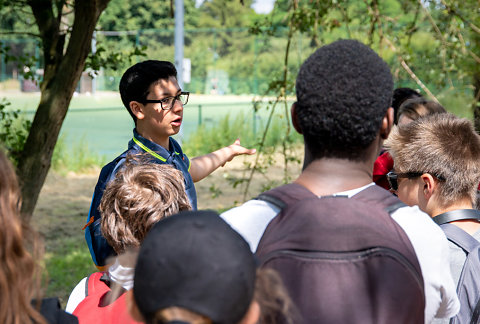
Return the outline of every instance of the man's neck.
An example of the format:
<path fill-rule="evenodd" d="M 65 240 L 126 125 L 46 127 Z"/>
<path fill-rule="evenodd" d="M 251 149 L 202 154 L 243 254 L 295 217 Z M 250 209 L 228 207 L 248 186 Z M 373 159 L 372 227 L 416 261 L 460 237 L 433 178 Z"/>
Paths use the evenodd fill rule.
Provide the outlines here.
<path fill-rule="evenodd" d="M 344 159 L 328 158 L 321 158 L 313 161 L 306 166 L 295 182 L 305 187 L 318 196 L 322 196 L 331 195 L 340 192 L 354 189 L 362 187 L 372 182 L 372 175 L 373 163 L 353 161 Z"/>
<path fill-rule="evenodd" d="M 430 214 L 433 218 L 443 213 L 456 210 L 465 209 L 473 209 L 473 206 L 469 199 L 465 199 L 465 200 L 457 202 L 445 208 L 434 208 Z M 479 221 L 473 219 L 469 219 L 465 220 L 454 221 L 450 223 L 457 226 L 469 234 L 472 235 L 480 229 L 480 225 Z"/>
<path fill-rule="evenodd" d="M 146 131 L 140 126 L 138 124 L 136 129 L 138 134 L 146 139 L 147 139 L 161 146 L 167 150 L 169 150 L 169 136 L 163 137 L 159 137 L 149 133 L 149 132 Z"/>

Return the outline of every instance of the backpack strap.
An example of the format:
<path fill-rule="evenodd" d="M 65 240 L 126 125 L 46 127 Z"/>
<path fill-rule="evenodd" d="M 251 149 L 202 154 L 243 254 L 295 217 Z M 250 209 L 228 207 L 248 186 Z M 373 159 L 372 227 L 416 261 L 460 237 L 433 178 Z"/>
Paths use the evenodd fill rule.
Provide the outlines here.
<path fill-rule="evenodd" d="M 474 219 L 480 221 L 480 211 L 475 209 L 459 209 L 457 210 L 449 211 L 436 216 L 433 218 L 434 222 L 440 225 L 448 223 L 455 221 L 462 220 Z"/>
<path fill-rule="evenodd" d="M 109 286 L 105 281 L 105 276 L 109 277 L 108 276 L 105 272 L 94 272 L 89 275 L 86 279 L 85 286 L 85 296 L 89 296 L 89 294 L 93 294 L 97 292 L 99 287 L 99 284 L 102 283 L 101 287 L 104 288 L 103 286 L 106 285 L 107 287 Z"/>
<path fill-rule="evenodd" d="M 441 227 L 448 239 L 468 253 L 474 250 L 480 243 L 474 238 L 466 232 L 461 229 L 457 226 L 448 223 L 446 224 L 442 224 Z"/>
<path fill-rule="evenodd" d="M 261 200 L 271 204 L 282 210 L 287 206 L 283 201 L 275 197 L 270 195 L 267 193 L 263 193 L 254 199 L 259 200 Z"/>
<path fill-rule="evenodd" d="M 480 299 L 479 299 L 474 309 L 473 314 L 471 319 L 470 324 L 478 324 L 479 319 L 480 315 Z"/>

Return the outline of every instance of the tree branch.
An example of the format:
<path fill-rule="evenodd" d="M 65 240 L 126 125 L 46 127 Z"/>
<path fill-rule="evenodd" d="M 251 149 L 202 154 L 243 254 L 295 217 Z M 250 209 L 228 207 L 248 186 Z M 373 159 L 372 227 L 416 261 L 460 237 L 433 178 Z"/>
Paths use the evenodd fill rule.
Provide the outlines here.
<path fill-rule="evenodd" d="M 398 59 L 405 70 L 416 83 L 433 99 L 438 102 L 440 101 L 433 95 L 433 94 L 425 85 L 415 74 L 410 68 L 406 62 L 403 58 L 398 52 L 396 48 L 393 44 L 389 39 L 385 37 L 384 39 L 389 46 L 396 54 Z"/>
<path fill-rule="evenodd" d="M 457 33 L 458 37 L 462 44 L 463 49 L 479 64 L 480 64 L 480 57 L 478 56 L 473 52 L 469 49 L 467 47 L 464 39 L 463 36 L 459 30 Z"/>
<path fill-rule="evenodd" d="M 443 0 L 441 0 L 441 2 L 445 7 L 449 13 L 454 15 L 461 19 L 464 23 L 468 24 L 472 29 L 474 31 L 479 34 L 480 34 L 480 28 L 465 18 L 457 11 L 450 6 Z"/>
<path fill-rule="evenodd" d="M 53 12 L 52 1 L 50 0 L 29 0 L 28 4 L 31 8 L 39 29 L 42 41 L 45 64 L 44 80 L 49 78 L 57 72 L 53 71 L 55 66 L 59 66 L 56 63 L 60 61 L 63 54 L 63 50 L 59 52 L 57 51 L 59 38 L 59 25 L 56 20 Z"/>
<path fill-rule="evenodd" d="M 24 35 L 31 36 L 37 38 L 41 38 L 41 35 L 33 33 L 27 32 L 8 31 L 0 31 L 0 35 Z"/>
<path fill-rule="evenodd" d="M 451 78 L 446 66 L 446 47 L 450 45 L 446 40 L 444 36 L 428 10 L 422 5 L 422 0 L 418 0 L 418 3 L 422 6 L 423 10 L 434 29 L 436 33 L 439 37 L 441 41 L 442 45 L 441 55 L 442 59 L 442 67 L 447 76 L 449 82 L 451 87 L 453 88 L 454 86 Z"/>

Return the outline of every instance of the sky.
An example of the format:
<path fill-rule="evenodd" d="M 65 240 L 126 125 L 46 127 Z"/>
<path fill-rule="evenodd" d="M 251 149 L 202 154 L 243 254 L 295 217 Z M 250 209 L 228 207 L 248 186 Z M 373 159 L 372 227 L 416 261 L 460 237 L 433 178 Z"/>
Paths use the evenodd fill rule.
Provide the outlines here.
<path fill-rule="evenodd" d="M 254 0 L 252 6 L 253 9 L 258 13 L 262 13 L 267 14 L 265 13 L 270 13 L 273 8 L 275 0 Z M 205 0 L 196 0 L 196 5 L 199 6 Z"/>
<path fill-rule="evenodd" d="M 274 4 L 275 0 L 257 0 L 253 2 L 252 8 L 258 13 L 265 13 L 263 14 L 269 13 L 272 11 Z"/>

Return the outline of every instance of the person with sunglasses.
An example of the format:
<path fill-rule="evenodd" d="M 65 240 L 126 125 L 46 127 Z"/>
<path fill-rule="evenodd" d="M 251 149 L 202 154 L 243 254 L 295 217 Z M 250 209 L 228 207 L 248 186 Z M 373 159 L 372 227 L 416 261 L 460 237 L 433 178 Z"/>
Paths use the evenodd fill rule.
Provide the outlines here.
<path fill-rule="evenodd" d="M 172 136 L 179 132 L 183 119 L 183 110 L 189 99 L 189 93 L 181 89 L 177 81 L 177 72 L 174 65 L 166 61 L 148 60 L 134 65 L 125 72 L 121 79 L 119 87 L 121 98 L 124 105 L 134 121 L 133 137 L 128 145 L 128 149 L 112 161 L 102 168 L 95 190 L 85 228 L 85 237 L 94 263 L 102 271 L 106 265 L 106 259 L 115 253 L 102 236 L 100 230 L 100 222 L 101 216 L 98 208 L 107 183 L 111 181 L 124 163 L 127 155 L 133 155 L 142 154 L 148 156 L 153 163 L 169 164 L 181 171 L 185 180 L 185 189 L 193 209 L 197 209 L 197 198 L 194 183 L 201 180 L 218 168 L 238 155 L 255 153 L 255 149 L 248 149 L 240 145 L 238 138 L 233 144 L 203 156 L 190 159 L 184 154 L 180 145 Z"/>
<path fill-rule="evenodd" d="M 465 246 L 478 246 L 480 239 L 480 212 L 474 209 L 476 200 L 477 188 L 480 178 L 480 136 L 476 133 L 472 124 L 469 120 L 459 118 L 447 113 L 426 116 L 410 123 L 399 127 L 392 135 L 387 144 L 390 152 L 394 159 L 394 170 L 387 175 L 391 188 L 404 203 L 411 206 L 417 205 L 420 209 L 433 218 L 434 222 L 440 225 L 445 232 L 449 240 L 450 254 L 450 267 L 461 303 L 461 308 L 456 320 L 460 323 L 470 322 L 475 306 L 480 301 L 474 297 L 478 292 L 478 287 L 471 292 L 468 285 L 461 287 L 460 281 L 467 256 L 471 251 Z M 466 291 L 469 296 L 463 300 L 462 291 Z M 457 318 L 466 314 L 466 318 Z M 464 247 L 463 241 L 468 242 Z"/>

